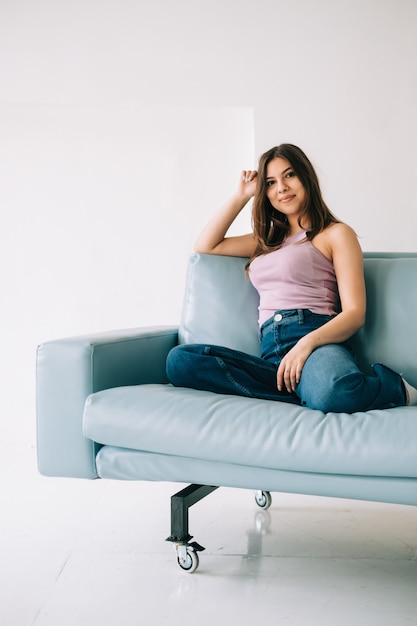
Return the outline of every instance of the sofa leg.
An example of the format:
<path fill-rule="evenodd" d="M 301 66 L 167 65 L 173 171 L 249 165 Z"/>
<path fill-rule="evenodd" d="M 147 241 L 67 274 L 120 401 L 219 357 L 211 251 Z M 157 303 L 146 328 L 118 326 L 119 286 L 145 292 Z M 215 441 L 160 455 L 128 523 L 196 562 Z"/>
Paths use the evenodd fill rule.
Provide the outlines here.
<path fill-rule="evenodd" d="M 182 569 L 192 572 L 196 570 L 199 562 L 197 553 L 205 549 L 196 542 L 189 543 L 192 537 L 189 533 L 189 508 L 214 491 L 219 488 L 215 486 L 197 485 L 192 484 L 171 497 L 171 535 L 166 540 L 174 543 L 177 554 L 177 559 L 178 563 Z"/>
<path fill-rule="evenodd" d="M 171 497 L 171 535 L 166 541 L 186 543 L 192 538 L 189 534 L 189 518 L 188 511 L 191 506 L 198 502 L 218 488 L 214 486 L 198 485 L 192 484 Z"/>

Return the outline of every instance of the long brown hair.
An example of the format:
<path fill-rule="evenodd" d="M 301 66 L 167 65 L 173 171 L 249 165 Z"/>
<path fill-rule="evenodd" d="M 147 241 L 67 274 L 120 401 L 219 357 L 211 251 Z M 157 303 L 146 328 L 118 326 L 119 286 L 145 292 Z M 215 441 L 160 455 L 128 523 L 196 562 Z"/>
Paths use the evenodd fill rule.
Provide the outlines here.
<path fill-rule="evenodd" d="M 247 265 L 248 268 L 253 259 L 262 254 L 270 252 L 279 248 L 283 242 L 289 231 L 289 225 L 286 216 L 274 208 L 267 197 L 266 174 L 268 164 L 275 158 L 279 157 L 287 160 L 300 180 L 305 190 L 305 205 L 303 211 L 298 220 L 300 227 L 305 217 L 309 225 L 309 230 L 306 234 L 307 239 L 311 240 L 320 232 L 325 229 L 328 225 L 339 221 L 329 209 L 323 199 L 317 175 L 309 159 L 300 148 L 291 144 L 282 144 L 269 150 L 259 158 L 257 186 L 252 209 L 252 221 L 253 229 L 257 242 L 257 246 Z"/>

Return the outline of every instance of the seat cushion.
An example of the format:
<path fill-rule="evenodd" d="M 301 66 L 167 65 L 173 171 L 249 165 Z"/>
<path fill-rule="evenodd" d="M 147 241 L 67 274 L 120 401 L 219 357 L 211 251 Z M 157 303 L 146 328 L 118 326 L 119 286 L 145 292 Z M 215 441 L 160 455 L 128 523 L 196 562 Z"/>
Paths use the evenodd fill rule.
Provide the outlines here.
<path fill-rule="evenodd" d="M 303 472 L 372 476 L 417 477 L 417 409 L 413 406 L 351 414 L 324 413 L 295 405 L 278 402 L 223 395 L 163 385 L 140 385 L 110 389 L 89 395 L 84 412 L 84 435 L 101 444 L 157 453 L 257 467 Z"/>

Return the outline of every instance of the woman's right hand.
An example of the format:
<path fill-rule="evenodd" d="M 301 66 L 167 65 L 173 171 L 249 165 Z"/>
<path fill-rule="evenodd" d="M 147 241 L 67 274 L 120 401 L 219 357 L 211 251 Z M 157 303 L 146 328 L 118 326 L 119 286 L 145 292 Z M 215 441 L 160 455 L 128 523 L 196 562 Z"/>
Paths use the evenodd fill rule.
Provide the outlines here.
<path fill-rule="evenodd" d="M 251 198 L 255 195 L 257 183 L 257 170 L 243 170 L 239 181 L 238 188 L 238 194 Z"/>
<path fill-rule="evenodd" d="M 196 241 L 194 246 L 194 250 L 200 253 L 224 255 L 228 256 L 251 257 L 255 250 L 257 245 L 257 241 L 254 236 L 253 232 L 243 235 L 233 236 L 227 237 L 226 234 L 231 225 L 249 201 L 255 194 L 257 182 L 257 171 L 253 170 L 243 170 L 238 185 L 238 189 L 230 199 L 209 221 L 203 229 Z"/>

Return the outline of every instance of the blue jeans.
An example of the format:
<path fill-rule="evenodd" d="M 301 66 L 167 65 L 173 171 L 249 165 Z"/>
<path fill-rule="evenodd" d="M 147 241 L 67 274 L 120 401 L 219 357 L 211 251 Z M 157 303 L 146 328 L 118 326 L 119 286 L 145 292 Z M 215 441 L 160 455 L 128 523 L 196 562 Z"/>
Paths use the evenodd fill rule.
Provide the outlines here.
<path fill-rule="evenodd" d="M 322 346 L 313 351 L 306 361 L 295 393 L 277 390 L 277 369 L 282 359 L 300 338 L 329 321 L 333 316 L 316 314 L 306 309 L 280 310 L 261 326 L 259 334 L 261 345 L 261 358 L 224 347 L 200 344 L 184 344 L 171 349 L 167 359 L 167 376 L 172 385 L 222 393 L 287 402 L 305 406 L 325 412 L 344 412 L 349 413 L 406 405 L 404 386 L 400 375 L 380 363 L 373 366 L 374 376 L 367 376 L 359 368 L 348 344 L 330 344 Z"/>

